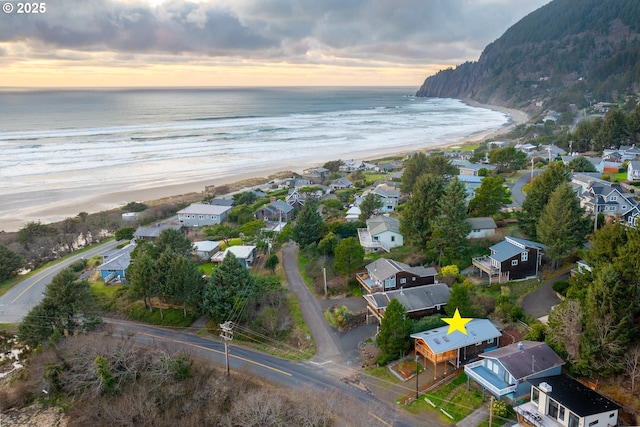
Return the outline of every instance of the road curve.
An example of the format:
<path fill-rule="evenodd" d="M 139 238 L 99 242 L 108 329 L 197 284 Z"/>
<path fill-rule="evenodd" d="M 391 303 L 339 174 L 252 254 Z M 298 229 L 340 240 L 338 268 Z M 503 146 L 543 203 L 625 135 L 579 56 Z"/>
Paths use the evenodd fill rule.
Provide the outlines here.
<path fill-rule="evenodd" d="M 9 324 L 21 322 L 24 316 L 36 305 L 41 301 L 45 289 L 55 275 L 75 262 L 83 258 L 89 258 L 103 253 L 115 247 L 122 242 L 114 241 L 109 241 L 105 243 L 97 245 L 86 251 L 73 255 L 66 259 L 50 267 L 46 268 L 30 277 L 18 283 L 5 294 L 0 297 L 0 324 Z"/>

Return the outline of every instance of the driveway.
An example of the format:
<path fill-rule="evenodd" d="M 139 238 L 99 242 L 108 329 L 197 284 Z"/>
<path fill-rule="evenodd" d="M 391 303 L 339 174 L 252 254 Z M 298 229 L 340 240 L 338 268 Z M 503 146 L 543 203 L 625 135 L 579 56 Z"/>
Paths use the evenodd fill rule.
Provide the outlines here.
<path fill-rule="evenodd" d="M 525 313 L 537 319 L 541 319 L 545 320 L 552 308 L 561 302 L 556 293 L 552 288 L 553 283 L 559 280 L 567 280 L 570 274 L 570 267 L 566 267 L 563 269 L 557 270 L 553 276 L 545 281 L 535 290 L 524 297 L 522 301 L 522 308 Z"/>
<path fill-rule="evenodd" d="M 531 178 L 536 176 L 540 174 L 542 170 L 530 170 L 518 178 L 514 184 L 510 188 L 513 199 L 513 203 L 508 206 L 510 207 L 517 208 L 521 207 L 523 202 L 524 202 L 525 196 L 523 192 L 523 187 L 528 183 Z"/>

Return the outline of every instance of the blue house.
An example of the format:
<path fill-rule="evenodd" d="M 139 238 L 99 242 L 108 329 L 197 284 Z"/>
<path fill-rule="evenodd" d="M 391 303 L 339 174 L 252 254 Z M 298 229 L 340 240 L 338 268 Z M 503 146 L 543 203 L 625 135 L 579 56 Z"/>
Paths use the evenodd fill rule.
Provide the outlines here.
<path fill-rule="evenodd" d="M 562 366 L 565 362 L 544 342 L 523 341 L 478 355 L 481 360 L 465 365 L 464 370 L 469 380 L 473 380 L 486 390 L 499 399 L 505 397 L 515 402 L 519 398 L 531 392 L 531 386 L 527 381 L 535 378 L 556 375 L 560 375 Z"/>
<path fill-rule="evenodd" d="M 103 256 L 103 263 L 97 268 L 101 275 L 101 278 L 107 283 L 117 279 L 121 280 L 126 278 L 127 270 L 131 261 L 131 252 L 135 249 L 135 244 L 130 244 L 120 249 L 116 249 L 106 252 Z"/>

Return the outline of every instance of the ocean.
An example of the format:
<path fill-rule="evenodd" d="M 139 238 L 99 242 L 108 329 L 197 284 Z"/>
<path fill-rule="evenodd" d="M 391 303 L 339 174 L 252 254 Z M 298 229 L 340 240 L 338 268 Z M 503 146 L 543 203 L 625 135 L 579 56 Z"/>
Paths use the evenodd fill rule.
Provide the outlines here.
<path fill-rule="evenodd" d="M 102 194 L 210 179 L 213 186 L 217 178 L 241 172 L 273 169 L 274 165 L 319 165 L 333 159 L 355 159 L 370 160 L 380 153 L 404 152 L 455 142 L 475 133 L 499 128 L 510 120 L 504 113 L 470 106 L 453 99 L 414 98 L 415 88 L 317 88 L 260 88 L 100 90 L 0 90 L 0 229 L 4 229 L 2 221 L 11 222 L 50 218 L 45 214 L 68 198 L 80 198 L 91 195 L 95 201 Z"/>

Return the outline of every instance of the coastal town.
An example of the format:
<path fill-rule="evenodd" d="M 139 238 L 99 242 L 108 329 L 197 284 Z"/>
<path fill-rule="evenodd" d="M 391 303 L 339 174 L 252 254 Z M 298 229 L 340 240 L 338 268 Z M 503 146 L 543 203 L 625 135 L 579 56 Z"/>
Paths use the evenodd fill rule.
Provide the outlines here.
<path fill-rule="evenodd" d="M 634 250 L 637 217 L 640 213 L 635 190 L 640 183 L 640 148 L 621 144 L 598 155 L 552 145 L 489 140 L 431 152 L 420 152 L 374 161 L 338 159 L 298 173 L 285 172 L 238 189 L 209 187 L 199 200 L 178 203 L 161 211 L 167 218 L 147 217 L 151 203 L 132 202 L 115 212 L 118 226 L 111 250 L 77 262 L 56 280 L 87 288 L 76 293 L 71 317 L 61 318 L 53 330 L 41 324 L 43 304 L 52 304 L 49 287 L 22 320 L 18 334 L 30 348 L 59 334 L 87 334 L 101 323 L 76 320 L 119 314 L 140 321 L 189 329 L 215 340 L 220 335 L 233 344 L 306 361 L 314 366 L 335 365 L 340 376 L 389 404 L 395 401 L 449 424 L 477 425 L 495 414 L 497 423 L 515 419 L 523 425 L 584 425 L 596 422 L 611 425 L 633 419 L 639 350 L 621 331 L 633 328 L 634 304 L 626 307 L 618 295 L 634 300 L 634 268 L 624 269 Z M 32 223 L 20 230 L 28 245 L 40 243 L 51 225 Z M 467 319 L 466 332 L 447 333 L 446 319 L 458 314 Z M 23 361 L 8 359 L 4 377 L 22 369 Z M 94 297 L 99 301 L 99 310 L 85 303 Z M 540 125 L 553 126 L 552 116 L 546 116 Z M 587 350 L 591 338 L 600 350 Z M 379 392 L 381 381 L 389 385 L 384 393 Z M 628 389 L 627 399 L 615 391 Z"/>

